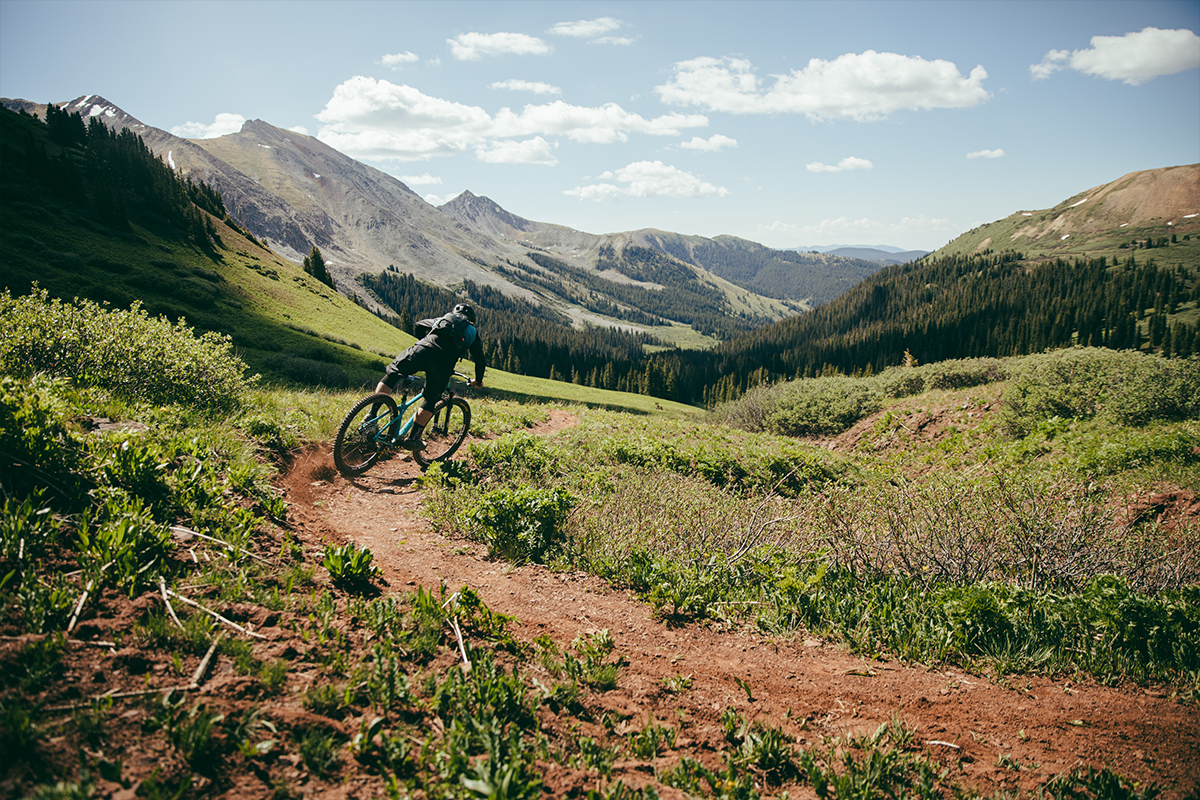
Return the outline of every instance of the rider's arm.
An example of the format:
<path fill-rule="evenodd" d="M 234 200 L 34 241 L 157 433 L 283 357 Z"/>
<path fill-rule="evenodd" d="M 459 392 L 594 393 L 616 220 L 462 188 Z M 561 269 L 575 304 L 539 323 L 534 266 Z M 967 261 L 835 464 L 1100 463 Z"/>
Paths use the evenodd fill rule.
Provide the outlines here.
<path fill-rule="evenodd" d="M 470 357 L 475 366 L 475 386 L 482 387 L 486 367 L 485 360 L 485 356 L 481 337 L 477 335 L 472 343 L 470 347 Z"/>

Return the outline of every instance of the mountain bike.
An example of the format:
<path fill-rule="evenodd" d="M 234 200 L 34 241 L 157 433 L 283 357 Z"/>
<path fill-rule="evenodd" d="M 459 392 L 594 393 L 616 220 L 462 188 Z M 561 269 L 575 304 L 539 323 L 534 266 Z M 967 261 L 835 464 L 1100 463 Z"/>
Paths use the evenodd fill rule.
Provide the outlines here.
<path fill-rule="evenodd" d="M 378 462 L 388 451 L 398 449 L 400 441 L 408 434 L 414 422 L 417 408 L 424 396 L 423 388 L 408 398 L 409 391 L 417 379 L 406 375 L 401 395 L 371 394 L 361 399 L 349 410 L 336 435 L 333 450 L 334 464 L 343 475 L 354 476 L 362 474 Z M 456 395 L 449 386 L 433 408 L 433 415 L 423 432 L 424 448 L 412 452 L 413 457 L 423 468 L 448 459 L 458 450 L 468 434 L 471 416 L 470 406 L 464 398 Z M 454 375 L 469 380 L 468 376 L 455 371 Z"/>

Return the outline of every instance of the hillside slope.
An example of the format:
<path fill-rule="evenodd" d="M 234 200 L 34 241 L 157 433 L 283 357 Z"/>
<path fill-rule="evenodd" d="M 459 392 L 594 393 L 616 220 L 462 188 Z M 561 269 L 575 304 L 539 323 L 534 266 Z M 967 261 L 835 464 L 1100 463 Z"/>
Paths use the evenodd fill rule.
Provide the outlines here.
<path fill-rule="evenodd" d="M 1079 344 L 1120 349 L 1143 349 L 1181 357 L 1200 352 L 1200 171 L 1200 165 L 1139 172 L 1075 195 L 1045 212 L 1024 212 L 980 227 L 919 261 L 886 267 L 813 312 L 758 328 L 722 345 L 711 356 L 663 355 L 680 375 L 683 395 L 712 403 L 732 398 L 761 380 L 881 369 L 914 357 L 922 363 L 969 357 L 1020 355 Z"/>
<path fill-rule="evenodd" d="M 105 198 L 98 184 L 95 155 L 86 144 L 59 145 L 50 139 L 47 124 L 30 115 L 35 106 L 21 114 L 0 108 L 0 182 L 5 190 L 0 195 L 0 289 L 26 295 L 35 284 L 59 299 L 83 298 L 125 309 L 136 302 L 152 314 L 182 321 L 199 330 L 227 334 L 251 370 L 268 380 L 334 388 L 373 386 L 392 356 L 413 342 L 413 337 L 306 274 L 299 266 L 249 238 L 220 218 L 194 208 L 191 212 L 208 220 L 208 233 L 193 231 L 167 220 L 162 209 L 128 186 L 123 172 L 108 172 L 105 181 L 129 212 L 128 219 L 109 221 L 101 214 Z M 534 397 L 676 415 L 693 414 L 695 409 L 648 397 L 504 372 L 502 363 L 489 363 L 487 383 L 491 390 L 523 398 Z M 73 173 L 82 184 L 70 193 L 56 183 L 56 165 L 69 162 L 86 167 Z M 173 173 L 146 151 L 140 171 L 156 172 L 155 182 L 169 182 Z"/>
<path fill-rule="evenodd" d="M 1030 257 L 1057 257 L 1110 255 L 1124 245 L 1154 238 L 1180 237 L 1200 232 L 1200 163 L 1134 172 L 1078 193 L 1047 209 L 1017 211 L 1007 217 L 978 227 L 958 237 L 937 251 L 935 255 L 973 254 L 988 250 L 1016 250 Z"/>

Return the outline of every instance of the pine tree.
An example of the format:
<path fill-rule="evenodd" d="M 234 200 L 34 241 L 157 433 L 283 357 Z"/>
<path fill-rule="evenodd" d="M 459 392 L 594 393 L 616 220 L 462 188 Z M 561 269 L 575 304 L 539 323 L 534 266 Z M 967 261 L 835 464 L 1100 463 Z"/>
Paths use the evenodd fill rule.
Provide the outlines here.
<path fill-rule="evenodd" d="M 315 278 L 322 283 L 331 288 L 335 288 L 333 279 L 327 269 L 323 258 L 318 248 L 314 245 L 308 256 L 306 256 L 303 262 L 304 271 Z"/>

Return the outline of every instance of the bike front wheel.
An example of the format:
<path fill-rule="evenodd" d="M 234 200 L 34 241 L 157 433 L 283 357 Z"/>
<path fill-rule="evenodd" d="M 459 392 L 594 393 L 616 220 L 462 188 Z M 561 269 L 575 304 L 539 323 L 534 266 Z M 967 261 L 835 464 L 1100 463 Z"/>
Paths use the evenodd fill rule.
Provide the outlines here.
<path fill-rule="evenodd" d="M 348 412 L 339 429 L 333 446 L 333 456 L 336 467 L 343 475 L 352 476 L 362 474 L 378 461 L 382 451 L 390 442 L 389 428 L 397 416 L 397 405 L 389 395 L 373 394 L 362 399 Z"/>
<path fill-rule="evenodd" d="M 424 449 L 414 452 L 414 457 L 421 466 L 426 467 L 433 463 L 443 461 L 449 458 L 457 451 L 468 434 L 471 415 L 470 405 L 463 399 L 456 397 L 442 399 L 435 405 L 432 416 L 423 433 Z"/>

